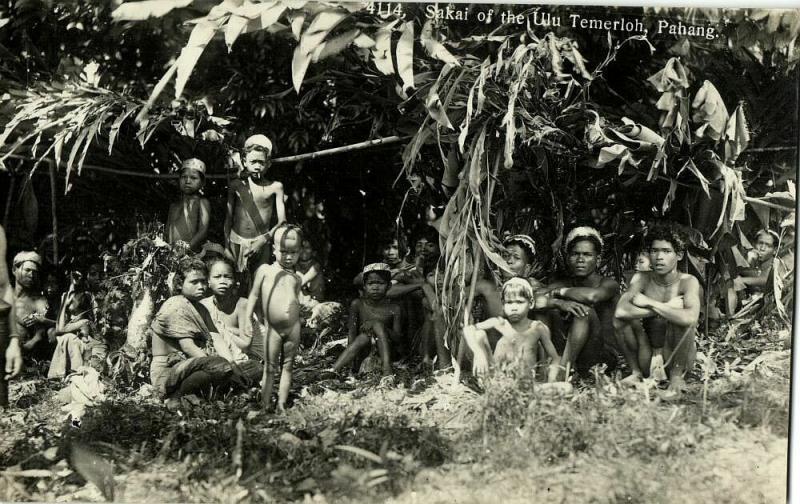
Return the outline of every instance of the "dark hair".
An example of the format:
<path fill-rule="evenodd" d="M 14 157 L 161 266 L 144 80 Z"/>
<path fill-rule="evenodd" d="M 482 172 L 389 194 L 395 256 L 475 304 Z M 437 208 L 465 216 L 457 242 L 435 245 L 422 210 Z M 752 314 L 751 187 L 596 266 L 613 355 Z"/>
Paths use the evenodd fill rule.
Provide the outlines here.
<path fill-rule="evenodd" d="M 441 258 L 437 258 L 437 260 L 432 260 L 426 261 L 422 264 L 423 276 L 427 277 L 430 273 L 435 271 L 438 269 L 444 269 L 444 261 L 441 260 Z"/>
<path fill-rule="evenodd" d="M 234 263 L 228 257 L 221 255 L 215 255 L 209 259 L 205 262 L 209 275 L 212 268 L 216 263 L 221 262 L 227 265 L 235 272 L 236 270 Z"/>
<path fill-rule="evenodd" d="M 418 241 L 423 238 L 430 242 L 436 242 L 438 247 L 438 232 L 434 228 L 424 225 L 419 227 L 414 235 L 414 245 Z"/>
<path fill-rule="evenodd" d="M 507 250 L 511 245 L 515 245 L 521 248 L 525 256 L 526 262 L 529 264 L 533 263 L 535 256 L 535 251 L 531 249 L 529 244 L 520 239 L 516 239 L 515 235 L 504 240 L 503 245 Z"/>
<path fill-rule="evenodd" d="M 398 256 L 403 257 L 405 253 L 404 243 L 401 236 L 393 231 L 383 231 L 378 237 L 376 242 L 377 248 L 378 256 L 382 258 L 383 250 L 396 241 L 398 246 Z"/>
<path fill-rule="evenodd" d="M 596 254 L 600 255 L 602 250 L 602 246 L 599 240 L 595 236 L 585 235 L 579 235 L 574 238 L 569 244 L 567 248 L 567 254 L 571 253 L 577 243 L 584 241 L 592 243 L 594 247 Z"/>
<path fill-rule="evenodd" d="M 777 247 L 780 240 L 779 235 L 774 231 L 768 228 L 764 228 L 755 233 L 756 241 L 762 234 L 773 238 L 773 247 Z"/>
<path fill-rule="evenodd" d="M 654 241 L 665 241 L 670 243 L 674 249 L 676 253 L 681 253 L 686 251 L 686 240 L 681 231 L 671 225 L 662 224 L 655 226 L 648 231 L 645 240 L 646 247 L 649 251 Z"/>
<path fill-rule="evenodd" d="M 370 275 L 375 274 L 379 276 L 386 284 L 391 284 L 391 273 L 388 271 L 377 270 L 379 271 L 369 271 L 363 275 L 362 280 L 362 285 L 366 285 L 367 282 Z"/>
<path fill-rule="evenodd" d="M 272 236 L 273 240 L 277 234 L 280 229 L 285 229 L 284 237 L 291 231 L 297 232 L 298 240 L 301 245 L 304 238 L 304 234 L 302 228 L 297 225 L 283 222 L 273 231 Z"/>
<path fill-rule="evenodd" d="M 179 261 L 178 269 L 175 274 L 173 281 L 173 286 L 175 291 L 180 291 L 186 277 L 190 272 L 195 271 L 201 272 L 207 276 L 208 274 L 208 269 L 205 263 L 200 259 L 196 257 L 185 257 Z"/>
<path fill-rule="evenodd" d="M 70 313 L 73 317 L 78 316 L 89 320 L 94 321 L 94 317 L 92 301 L 92 297 L 85 291 L 80 291 L 75 293 L 73 299 L 77 301 L 77 307 L 75 312 Z"/>

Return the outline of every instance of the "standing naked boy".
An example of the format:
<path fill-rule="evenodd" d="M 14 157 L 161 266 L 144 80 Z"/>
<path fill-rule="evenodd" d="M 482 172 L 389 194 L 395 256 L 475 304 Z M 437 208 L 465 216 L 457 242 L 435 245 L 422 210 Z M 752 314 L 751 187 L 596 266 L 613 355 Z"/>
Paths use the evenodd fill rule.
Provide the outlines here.
<path fill-rule="evenodd" d="M 533 306 L 533 290 L 529 282 L 524 279 L 515 277 L 505 282 L 502 287 L 503 316 L 490 318 L 486 320 L 464 328 L 464 336 L 469 346 L 473 351 L 473 372 L 476 376 L 485 375 L 492 364 L 502 365 L 520 363 L 523 371 L 536 370 L 538 347 L 540 340 L 551 360 L 551 370 L 559 361 L 559 356 L 550 339 L 550 332 L 543 323 L 528 319 L 528 312 Z M 495 347 L 493 355 L 486 332 L 493 329 L 500 333 L 501 337 Z M 551 382 L 555 373 L 550 372 L 547 380 Z"/>
<path fill-rule="evenodd" d="M 251 258 L 256 258 L 255 266 L 269 263 L 271 255 L 270 237 L 276 228 L 285 221 L 284 192 L 282 183 L 270 180 L 265 176 L 271 161 L 272 142 L 265 136 L 260 134 L 249 137 L 244 144 L 244 166 L 246 170 L 246 178 L 232 180 L 228 194 L 227 210 L 224 226 L 224 231 L 228 247 L 236 261 L 237 272 L 248 271 L 248 264 Z M 272 226 L 273 215 L 277 215 L 277 222 Z"/>
<path fill-rule="evenodd" d="M 695 276 L 677 271 L 678 262 L 684 257 L 685 241 L 675 230 L 668 228 L 655 228 L 647 235 L 652 271 L 638 272 L 633 278 L 629 290 L 621 296 L 615 312 L 614 327 L 619 342 L 632 373 L 625 381 L 637 381 L 650 374 L 650 365 L 654 350 L 663 346 L 663 354 L 667 360 L 666 367 L 670 382 L 669 389 L 671 395 L 676 395 L 685 388 L 684 374 L 692 368 L 696 353 L 695 332 L 700 312 L 700 286 Z M 643 324 L 645 337 L 638 337 L 633 325 Z"/>
<path fill-rule="evenodd" d="M 179 242 L 185 242 L 193 252 L 199 252 L 208 232 L 210 217 L 210 205 L 209 200 L 197 194 L 204 185 L 206 171 L 206 165 L 198 159 L 192 158 L 184 161 L 180 173 L 179 184 L 181 198 L 170 205 L 167 223 L 167 242 L 173 246 Z"/>
<path fill-rule="evenodd" d="M 299 297 L 302 279 L 295 271 L 301 248 L 302 234 L 296 226 L 284 224 L 276 229 L 274 237 L 276 262 L 272 264 L 260 266 L 256 272 L 252 287 L 245 310 L 245 316 L 251 320 L 257 302 L 260 297 L 262 318 L 265 323 L 261 344 L 261 351 L 265 356 L 262 390 L 262 402 L 267 410 L 270 405 L 275 371 L 278 367 L 278 358 L 282 356 L 277 408 L 280 413 L 284 411 L 291 385 L 294 358 L 300 339 L 300 306 Z M 251 352 L 258 353 L 258 349 L 251 346 Z"/>
<path fill-rule="evenodd" d="M 614 309 L 619 292 L 619 285 L 615 280 L 600 275 L 597 270 L 603 242 L 598 231 L 590 227 L 577 227 L 568 234 L 565 241 L 567 275 L 554 281 L 545 288 L 537 291 L 537 318 L 548 324 L 558 351 L 562 351 L 561 364 L 562 369 L 575 369 L 584 374 L 594 365 L 603 362 L 612 365 L 614 361 L 605 346 L 613 340 L 613 319 Z"/>
<path fill-rule="evenodd" d="M 390 339 L 398 339 L 401 335 L 402 321 L 402 313 L 399 305 L 389 300 L 386 295 L 391 281 L 391 272 L 389 266 L 383 263 L 374 263 L 365 267 L 362 273 L 363 283 L 363 297 L 354 300 L 351 304 L 348 321 L 348 346 L 334 364 L 333 371 L 337 373 L 357 358 L 365 348 L 369 348 L 372 343 L 377 345 L 382 364 L 383 377 L 392 375 Z"/>

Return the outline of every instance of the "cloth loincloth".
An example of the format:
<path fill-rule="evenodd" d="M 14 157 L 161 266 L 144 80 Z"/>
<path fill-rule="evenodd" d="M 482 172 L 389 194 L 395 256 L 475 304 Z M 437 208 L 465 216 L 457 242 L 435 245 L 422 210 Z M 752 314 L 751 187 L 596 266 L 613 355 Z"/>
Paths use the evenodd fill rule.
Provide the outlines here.
<path fill-rule="evenodd" d="M 247 270 L 248 263 L 249 259 L 248 254 L 252 251 L 258 251 L 254 245 L 254 243 L 262 236 L 258 236 L 253 238 L 245 238 L 237 234 L 235 231 L 231 230 L 230 233 L 229 240 L 231 244 L 231 253 L 233 254 L 236 265 L 237 272 L 242 272 Z M 269 247 L 268 241 L 263 247 Z M 236 247 L 233 246 L 235 243 Z"/>

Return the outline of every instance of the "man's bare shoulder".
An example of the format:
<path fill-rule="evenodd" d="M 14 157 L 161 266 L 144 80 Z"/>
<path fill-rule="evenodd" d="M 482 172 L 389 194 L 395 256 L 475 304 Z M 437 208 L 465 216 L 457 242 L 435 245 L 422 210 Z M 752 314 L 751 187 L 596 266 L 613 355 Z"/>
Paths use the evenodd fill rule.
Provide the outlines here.
<path fill-rule="evenodd" d="M 544 286 L 542 286 L 548 290 L 552 290 L 565 287 L 568 287 L 568 283 L 566 279 L 562 278 L 555 278 Z"/>
<path fill-rule="evenodd" d="M 618 281 L 611 277 L 601 277 L 600 287 L 609 288 L 614 288 L 619 289 L 620 285 Z"/>
<path fill-rule="evenodd" d="M 682 292 L 690 288 L 699 288 L 700 284 L 696 277 L 688 273 L 681 273 L 680 280 L 680 288 Z"/>

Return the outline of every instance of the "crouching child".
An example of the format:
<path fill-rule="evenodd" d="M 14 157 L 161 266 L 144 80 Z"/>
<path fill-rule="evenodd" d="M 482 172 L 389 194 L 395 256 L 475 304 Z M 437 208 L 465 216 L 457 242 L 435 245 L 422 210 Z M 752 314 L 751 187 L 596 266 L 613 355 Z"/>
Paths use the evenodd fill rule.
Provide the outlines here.
<path fill-rule="evenodd" d="M 533 306 L 533 289 L 526 279 L 516 277 L 510 279 L 503 284 L 501 292 L 503 317 L 493 317 L 473 325 L 469 325 L 464 328 L 464 337 L 473 355 L 473 373 L 478 376 L 486 374 L 492 365 L 501 367 L 509 365 L 518 366 L 525 372 L 537 369 L 537 354 L 540 342 L 551 360 L 547 381 L 553 381 L 557 372 L 560 358 L 550 338 L 550 332 L 546 325 L 539 321 L 529 320 L 528 313 Z M 493 333 L 500 335 L 495 344 L 493 353 L 489 335 Z"/>
<path fill-rule="evenodd" d="M 383 376 L 392 376 L 391 344 L 390 340 L 401 338 L 402 312 L 399 305 L 389 300 L 386 295 L 391 283 L 391 271 L 389 265 L 382 263 L 373 263 L 363 269 L 363 295 L 351 303 L 348 321 L 348 346 L 334 364 L 332 371 L 339 372 L 358 358 L 373 345 L 376 345 L 381 361 Z"/>

